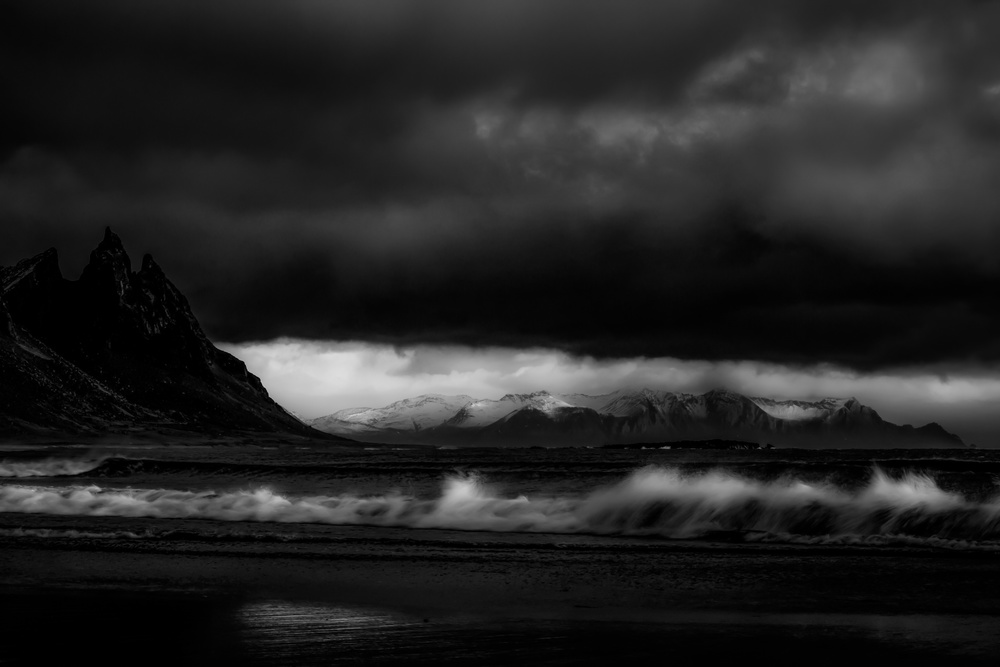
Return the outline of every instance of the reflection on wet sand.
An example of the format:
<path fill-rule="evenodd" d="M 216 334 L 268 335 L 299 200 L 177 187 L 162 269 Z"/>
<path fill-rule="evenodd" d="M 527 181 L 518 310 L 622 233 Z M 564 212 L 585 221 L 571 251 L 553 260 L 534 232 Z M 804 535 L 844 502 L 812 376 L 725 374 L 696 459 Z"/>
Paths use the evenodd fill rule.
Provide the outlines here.
<path fill-rule="evenodd" d="M 1000 643 L 994 618 L 972 616 L 809 614 L 670 612 L 639 620 L 590 619 L 585 612 L 573 618 L 498 619 L 472 615 L 434 618 L 360 608 L 269 600 L 248 602 L 238 610 L 240 641 L 256 663 L 276 665 L 328 664 L 332 662 L 384 663 L 445 662 L 476 664 L 560 664 L 605 663 L 627 658 L 739 659 L 747 646 L 768 642 L 771 664 L 832 664 L 855 658 L 862 650 L 867 657 L 881 656 L 925 660 L 961 659 L 965 664 L 995 660 L 1000 654 Z"/>
<path fill-rule="evenodd" d="M 170 595 L 84 591 L 12 594 L 8 589 L 3 596 L 0 615 L 4 638 L 2 664 L 39 665 L 78 660 L 83 653 L 99 654 L 131 664 L 294 666 L 373 664 L 578 665 L 626 664 L 632 661 L 681 664 L 722 664 L 754 657 L 767 665 L 817 665 L 872 664 L 881 660 L 912 665 L 932 664 L 995 665 L 1000 654 L 995 616 L 910 615 L 896 616 L 674 612 L 643 618 L 600 618 L 582 609 L 580 614 L 504 617 L 476 614 L 426 616 L 405 611 L 288 600 L 238 600 L 199 595 Z M 46 640 L 44 632 L 56 632 L 58 636 Z"/>

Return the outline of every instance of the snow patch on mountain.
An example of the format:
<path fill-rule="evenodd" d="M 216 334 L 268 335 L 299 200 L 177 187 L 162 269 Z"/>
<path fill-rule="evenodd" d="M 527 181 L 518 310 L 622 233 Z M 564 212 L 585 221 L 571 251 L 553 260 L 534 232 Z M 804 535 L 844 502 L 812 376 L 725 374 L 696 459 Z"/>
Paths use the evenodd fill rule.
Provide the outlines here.
<path fill-rule="evenodd" d="M 472 400 L 444 424 L 450 427 L 465 429 L 473 429 L 485 427 L 498 421 L 523 408 L 530 408 L 538 410 L 548 415 L 554 414 L 560 408 L 575 407 L 570 403 L 558 396 L 553 395 L 545 390 L 526 394 L 508 394 L 497 400 L 484 399 Z"/>
<path fill-rule="evenodd" d="M 381 408 L 350 408 L 310 421 L 311 426 L 318 428 L 337 426 L 350 431 L 381 430 L 401 430 L 416 431 L 437 426 L 449 419 L 466 405 L 476 400 L 466 395 L 450 396 L 435 394 L 430 394 L 402 400 Z"/>
<path fill-rule="evenodd" d="M 825 418 L 837 410 L 842 408 L 852 399 L 834 398 L 827 398 L 816 401 L 787 400 L 781 401 L 759 397 L 750 397 L 751 401 L 767 414 L 778 419 L 793 421 L 799 421 Z"/>

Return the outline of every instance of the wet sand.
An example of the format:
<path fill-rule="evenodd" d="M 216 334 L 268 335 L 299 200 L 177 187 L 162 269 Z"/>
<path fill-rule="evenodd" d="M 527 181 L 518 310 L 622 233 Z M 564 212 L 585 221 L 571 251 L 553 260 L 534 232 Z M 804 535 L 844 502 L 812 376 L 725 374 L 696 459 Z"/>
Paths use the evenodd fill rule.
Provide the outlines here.
<path fill-rule="evenodd" d="M 628 658 L 746 659 L 751 652 L 771 664 L 842 664 L 845 660 L 905 659 L 917 663 L 959 660 L 963 663 L 997 664 L 1000 650 L 1000 559 L 995 554 L 864 548 L 802 548 L 546 536 L 529 536 L 343 527 L 332 542 L 255 544 L 174 540 L 170 542 L 73 538 L 5 537 L 0 552 L 0 591 L 7 664 L 41 664 L 95 650 L 103 656 L 193 664 L 324 664 L 438 662 L 494 664 L 604 664 Z"/>

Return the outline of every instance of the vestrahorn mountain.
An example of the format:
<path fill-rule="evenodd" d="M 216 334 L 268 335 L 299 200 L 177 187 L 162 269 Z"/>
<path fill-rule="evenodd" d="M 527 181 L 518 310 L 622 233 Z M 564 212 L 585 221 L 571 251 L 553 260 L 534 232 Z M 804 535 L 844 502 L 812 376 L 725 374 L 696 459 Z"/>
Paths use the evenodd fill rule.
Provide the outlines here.
<path fill-rule="evenodd" d="M 240 433 L 331 440 L 331 436 L 311 429 L 275 403 L 243 362 L 215 347 L 206 337 L 185 299 L 149 254 L 145 255 L 138 271 L 134 271 L 120 239 L 108 228 L 78 281 L 63 278 L 55 248 L 10 267 L 0 267 L 0 434 L 19 437 L 72 435 L 143 434 L 214 436 Z"/>
<path fill-rule="evenodd" d="M 317 429 L 363 441 L 481 446 L 538 445 L 545 446 L 659 443 L 693 440 L 726 439 L 788 447 L 819 448 L 940 448 L 965 446 L 960 438 L 934 423 L 918 428 L 886 422 L 875 411 L 852 398 L 811 401 L 782 401 L 746 396 L 719 388 L 700 395 L 643 389 L 636 391 L 617 391 L 604 395 L 554 394 L 544 391 L 527 394 L 509 394 L 498 400 L 432 394 L 406 399 L 381 408 L 358 408 L 343 410 L 308 422 Z"/>

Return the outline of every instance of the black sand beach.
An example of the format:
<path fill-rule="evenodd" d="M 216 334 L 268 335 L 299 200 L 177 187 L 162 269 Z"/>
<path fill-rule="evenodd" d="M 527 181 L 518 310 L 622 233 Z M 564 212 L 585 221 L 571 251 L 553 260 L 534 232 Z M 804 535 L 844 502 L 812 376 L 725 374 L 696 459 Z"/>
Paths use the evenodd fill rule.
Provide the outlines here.
<path fill-rule="evenodd" d="M 751 651 L 773 664 L 842 664 L 847 660 L 904 659 L 921 664 L 950 659 L 967 664 L 993 664 L 1000 655 L 1000 561 L 996 555 L 854 548 L 769 548 L 716 544 L 615 543 L 611 539 L 467 534 L 399 529 L 347 528 L 335 544 L 253 546 L 188 541 L 162 546 L 98 540 L 6 537 L 0 559 L 7 664 L 39 664 L 69 657 L 113 631 L 116 640 L 101 653 L 191 664 L 328 664 L 434 662 L 501 664 L 605 664 L 633 658 L 739 659 Z"/>

